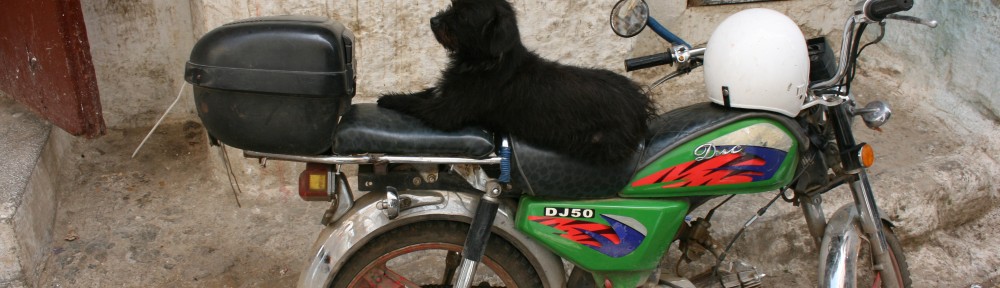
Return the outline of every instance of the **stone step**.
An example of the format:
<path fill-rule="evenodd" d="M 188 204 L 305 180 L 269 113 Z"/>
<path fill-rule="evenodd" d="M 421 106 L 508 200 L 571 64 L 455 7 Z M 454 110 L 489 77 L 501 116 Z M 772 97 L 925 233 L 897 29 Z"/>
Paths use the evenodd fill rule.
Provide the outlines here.
<path fill-rule="evenodd" d="M 50 124 L 11 99 L 0 94 L 0 220 L 0 287 L 31 287 L 38 277 L 48 248 L 53 238 L 53 228 L 57 207 L 56 190 L 53 183 L 57 183 L 59 159 L 55 142 L 67 143 L 70 136 L 58 129 L 52 129 Z M 68 139 L 61 141 L 51 139 L 54 134 L 57 138 Z"/>

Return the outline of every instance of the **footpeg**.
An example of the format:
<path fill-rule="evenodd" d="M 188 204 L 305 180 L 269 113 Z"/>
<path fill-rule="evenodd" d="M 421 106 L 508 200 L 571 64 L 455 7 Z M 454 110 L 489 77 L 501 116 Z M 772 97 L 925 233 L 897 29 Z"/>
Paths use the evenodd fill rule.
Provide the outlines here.
<path fill-rule="evenodd" d="M 723 286 L 727 288 L 754 288 L 763 287 L 762 280 L 766 275 L 757 271 L 755 267 L 751 266 L 743 261 L 738 260 L 731 263 L 728 270 L 722 269 L 719 272 Z"/>

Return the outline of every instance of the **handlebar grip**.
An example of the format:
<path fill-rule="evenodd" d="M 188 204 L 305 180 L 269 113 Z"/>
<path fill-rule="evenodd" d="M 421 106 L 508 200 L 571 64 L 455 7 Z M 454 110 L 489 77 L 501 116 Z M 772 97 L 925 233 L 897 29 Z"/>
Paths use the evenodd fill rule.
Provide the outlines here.
<path fill-rule="evenodd" d="M 674 61 L 672 54 L 669 52 L 665 52 L 656 54 L 629 59 L 625 60 L 626 71 L 631 71 L 653 67 L 663 65 L 668 65 L 673 63 Z"/>
<path fill-rule="evenodd" d="M 882 21 L 888 15 L 899 12 L 910 10 L 914 4 L 912 0 L 873 0 L 868 5 L 865 16 L 874 21 Z"/>

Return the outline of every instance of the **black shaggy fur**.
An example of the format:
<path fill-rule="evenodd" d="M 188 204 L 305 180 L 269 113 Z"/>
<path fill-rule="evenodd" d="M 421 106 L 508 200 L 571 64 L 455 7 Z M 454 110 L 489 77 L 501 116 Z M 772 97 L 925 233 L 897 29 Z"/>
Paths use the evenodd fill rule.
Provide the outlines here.
<path fill-rule="evenodd" d="M 639 86 L 627 78 L 610 71 L 569 66 L 543 59 L 522 45 L 513 8 L 506 0 L 454 0 L 451 7 L 431 19 L 431 27 L 438 42 L 448 50 L 451 60 L 435 88 L 412 94 L 388 94 L 378 100 L 378 105 L 413 115 L 438 129 L 453 130 L 468 125 L 481 125 L 496 132 L 506 133 L 537 146 L 553 149 L 591 163 L 610 163 L 622 161 L 633 155 L 648 130 L 646 123 L 653 111 L 649 98 L 642 93 Z"/>

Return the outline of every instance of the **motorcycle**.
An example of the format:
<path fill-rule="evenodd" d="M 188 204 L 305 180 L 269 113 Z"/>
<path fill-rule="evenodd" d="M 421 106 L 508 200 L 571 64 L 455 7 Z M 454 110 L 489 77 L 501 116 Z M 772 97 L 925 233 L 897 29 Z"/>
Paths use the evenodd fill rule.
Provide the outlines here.
<path fill-rule="evenodd" d="M 733 15 L 716 30 L 706 48 L 693 48 L 649 16 L 649 8 L 643 0 L 621 0 L 611 12 L 611 29 L 623 37 L 635 36 L 647 26 L 673 45 L 669 52 L 625 60 L 627 71 L 671 64 L 678 69 L 653 83 L 652 87 L 704 66 L 710 101 L 672 110 L 651 120 L 649 137 L 633 160 L 618 165 L 596 166 L 518 141 L 517 136 L 499 135 L 474 127 L 448 132 L 429 129 L 415 118 L 369 104 L 350 104 L 354 91 L 354 37 L 348 29 L 329 19 L 287 16 L 258 18 L 227 24 L 208 33 L 194 47 L 184 78 L 194 85 L 197 110 L 213 141 L 245 150 L 244 157 L 308 163 L 299 180 L 299 194 L 304 200 L 331 202 L 321 222 L 325 225 L 297 285 L 304 287 L 684 287 L 707 285 L 730 287 L 760 287 L 763 275 L 741 261 L 722 264 L 736 239 L 724 246 L 709 233 L 713 212 L 737 194 L 779 192 L 742 227 L 736 238 L 780 197 L 800 206 L 819 251 L 819 287 L 854 287 L 859 284 L 887 287 L 910 287 L 910 280 L 904 255 L 891 223 L 877 207 L 866 169 L 875 161 L 872 146 L 855 141 L 851 124 L 857 115 L 871 129 L 879 129 L 892 115 L 888 105 L 878 100 L 860 108 L 850 91 L 864 30 L 872 23 L 883 27 L 887 18 L 935 26 L 936 22 L 894 14 L 911 9 L 911 0 L 865 0 L 846 21 L 838 62 L 823 38 L 806 41 L 794 23 L 776 11 L 758 9 Z M 672 242 L 678 241 L 682 260 L 691 261 L 710 253 L 716 262 L 710 270 L 687 279 L 660 266 Z M 825 219 L 821 194 L 848 184 L 855 200 Z M 760 70 L 772 66 L 785 70 L 762 73 L 748 89 L 727 73 L 742 73 L 737 64 Z M 736 52 L 762 37 L 781 53 Z M 726 197 L 703 217 L 689 219 L 691 211 L 719 197 Z M 342 168 L 356 164 L 359 193 L 354 192 Z M 794 79 L 782 91 L 772 90 L 763 78 Z M 760 55 L 767 64 L 739 62 Z M 759 31 L 782 31 L 774 40 Z"/>

